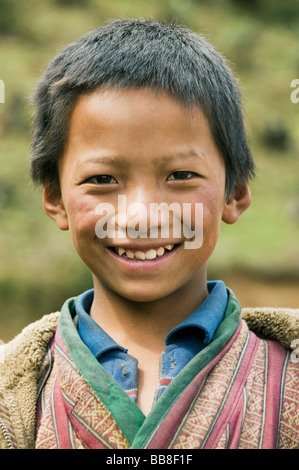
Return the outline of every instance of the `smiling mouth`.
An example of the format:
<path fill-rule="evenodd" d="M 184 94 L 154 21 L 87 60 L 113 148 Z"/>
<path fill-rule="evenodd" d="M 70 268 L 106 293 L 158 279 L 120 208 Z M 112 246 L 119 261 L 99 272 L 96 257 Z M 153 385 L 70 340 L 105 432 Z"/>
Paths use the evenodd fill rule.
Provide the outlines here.
<path fill-rule="evenodd" d="M 127 258 L 127 259 L 139 261 L 154 260 L 161 257 L 170 252 L 174 250 L 178 245 L 170 244 L 150 249 L 144 251 L 140 250 L 126 249 L 122 247 L 115 247 L 111 248 L 115 253 L 123 258 Z"/>

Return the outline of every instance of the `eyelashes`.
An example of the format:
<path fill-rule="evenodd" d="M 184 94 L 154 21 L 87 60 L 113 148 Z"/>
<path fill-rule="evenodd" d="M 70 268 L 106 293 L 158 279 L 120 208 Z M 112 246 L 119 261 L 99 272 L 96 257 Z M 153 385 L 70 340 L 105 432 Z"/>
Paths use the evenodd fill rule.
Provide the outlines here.
<path fill-rule="evenodd" d="M 169 181 L 180 180 L 182 181 L 191 179 L 191 178 L 199 176 L 199 175 L 191 171 L 175 171 L 169 175 L 167 179 Z"/>
<path fill-rule="evenodd" d="M 92 177 L 91 177 L 86 180 L 85 179 L 85 183 L 95 184 L 98 185 L 102 185 L 113 184 L 117 183 L 117 181 L 113 176 L 109 175 L 97 175 Z"/>
<path fill-rule="evenodd" d="M 96 175 L 89 178 L 84 181 L 84 183 L 86 183 L 98 185 L 102 185 L 117 184 L 118 182 L 115 177 L 111 176 L 113 175 L 109 175 L 103 174 L 105 175 Z M 186 181 L 191 179 L 195 177 L 199 177 L 200 176 L 196 173 L 191 171 L 181 170 L 183 171 L 176 171 L 172 173 L 167 177 L 167 181 Z"/>

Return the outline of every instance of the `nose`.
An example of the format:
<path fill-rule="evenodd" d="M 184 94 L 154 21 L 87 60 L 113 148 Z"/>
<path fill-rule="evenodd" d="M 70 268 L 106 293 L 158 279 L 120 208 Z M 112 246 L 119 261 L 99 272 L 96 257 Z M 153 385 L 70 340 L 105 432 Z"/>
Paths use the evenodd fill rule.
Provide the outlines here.
<path fill-rule="evenodd" d="M 153 203 L 152 192 L 141 186 L 137 186 L 127 194 L 118 197 L 118 210 L 116 216 L 116 223 L 118 227 L 122 232 L 126 232 L 130 238 L 138 238 L 136 237 L 147 238 L 150 234 L 153 223 L 156 224 L 156 221 L 151 220 L 151 204 Z"/>
<path fill-rule="evenodd" d="M 181 208 L 179 204 L 173 203 L 169 206 L 163 199 L 163 195 L 159 191 L 151 192 L 147 191 L 143 188 L 136 188 L 130 195 L 119 196 L 118 203 L 118 212 L 116 216 L 116 224 L 120 232 L 127 233 L 129 238 L 162 238 L 169 239 L 171 235 L 179 237 L 181 226 Z M 176 230 L 174 233 L 174 226 L 176 226 Z"/>

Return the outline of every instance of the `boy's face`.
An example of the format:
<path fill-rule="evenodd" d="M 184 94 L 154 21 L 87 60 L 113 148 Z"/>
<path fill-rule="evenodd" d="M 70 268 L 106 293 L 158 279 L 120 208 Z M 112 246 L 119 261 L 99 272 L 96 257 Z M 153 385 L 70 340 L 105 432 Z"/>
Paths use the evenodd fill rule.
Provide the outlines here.
<path fill-rule="evenodd" d="M 130 89 L 117 92 L 113 90 L 104 91 L 98 90 L 80 98 L 72 113 L 67 144 L 59 165 L 61 196 L 52 196 L 46 187 L 44 193 L 44 208 L 63 230 L 69 229 L 73 243 L 78 253 L 93 274 L 95 285 L 130 300 L 147 302 L 161 299 L 178 292 L 185 295 L 206 285 L 206 267 L 217 241 L 221 220 L 231 223 L 235 222 L 240 214 L 250 204 L 250 193 L 247 185 L 234 196 L 228 204 L 225 200 L 225 168 L 223 160 L 212 138 L 206 119 L 199 109 L 187 110 L 170 96 L 145 89 Z M 183 208 L 190 214 L 189 225 L 193 231 L 196 227 L 195 203 L 201 203 L 203 217 L 201 226 L 203 241 L 200 248 L 186 248 L 186 233 L 173 233 L 175 222 L 170 213 L 169 219 L 162 213 L 155 221 L 151 215 L 154 202 L 169 207 L 173 203 L 184 212 Z M 132 239 L 129 228 L 134 226 L 140 236 Z M 169 224 L 169 233 L 166 238 L 162 231 L 163 223 Z M 116 230 L 111 231 L 112 221 Z M 138 203 L 132 211 L 132 203 Z M 104 232 L 109 235 L 102 239 Z"/>

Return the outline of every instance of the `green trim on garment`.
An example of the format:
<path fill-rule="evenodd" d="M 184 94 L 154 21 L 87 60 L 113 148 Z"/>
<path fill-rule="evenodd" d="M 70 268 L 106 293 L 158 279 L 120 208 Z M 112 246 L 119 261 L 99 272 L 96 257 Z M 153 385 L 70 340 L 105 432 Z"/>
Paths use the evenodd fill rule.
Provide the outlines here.
<path fill-rule="evenodd" d="M 117 424 L 123 433 L 129 444 L 131 444 L 137 432 L 145 419 L 144 414 L 111 376 L 106 371 L 91 352 L 85 345 L 80 338 L 73 320 L 75 313 L 75 298 L 71 298 L 65 302 L 62 308 L 59 323 L 59 330 L 66 347 L 72 358 L 79 372 L 87 383 L 97 395 L 111 414 Z"/>
<path fill-rule="evenodd" d="M 222 349 L 234 334 L 241 321 L 241 309 L 240 304 L 231 290 L 227 288 L 229 296 L 227 308 L 222 322 L 215 331 L 212 341 L 183 368 L 167 387 L 147 417 L 143 413 L 112 377 L 106 372 L 80 338 L 73 320 L 75 313 L 75 298 L 69 299 L 62 307 L 59 325 L 60 333 L 71 356 L 79 372 L 88 384 L 94 391 L 112 415 L 115 421 L 128 441 L 131 448 L 139 449 L 144 448 L 178 398 L 193 379 Z"/>
<path fill-rule="evenodd" d="M 227 288 L 229 297 L 227 308 L 223 320 L 215 332 L 212 341 L 189 362 L 172 381 L 167 387 L 153 408 L 137 434 L 130 448 L 140 449 L 145 447 L 176 401 L 181 395 L 184 390 L 194 378 L 223 348 L 231 338 L 239 326 L 241 319 L 241 308 L 239 303 L 233 292 Z"/>

